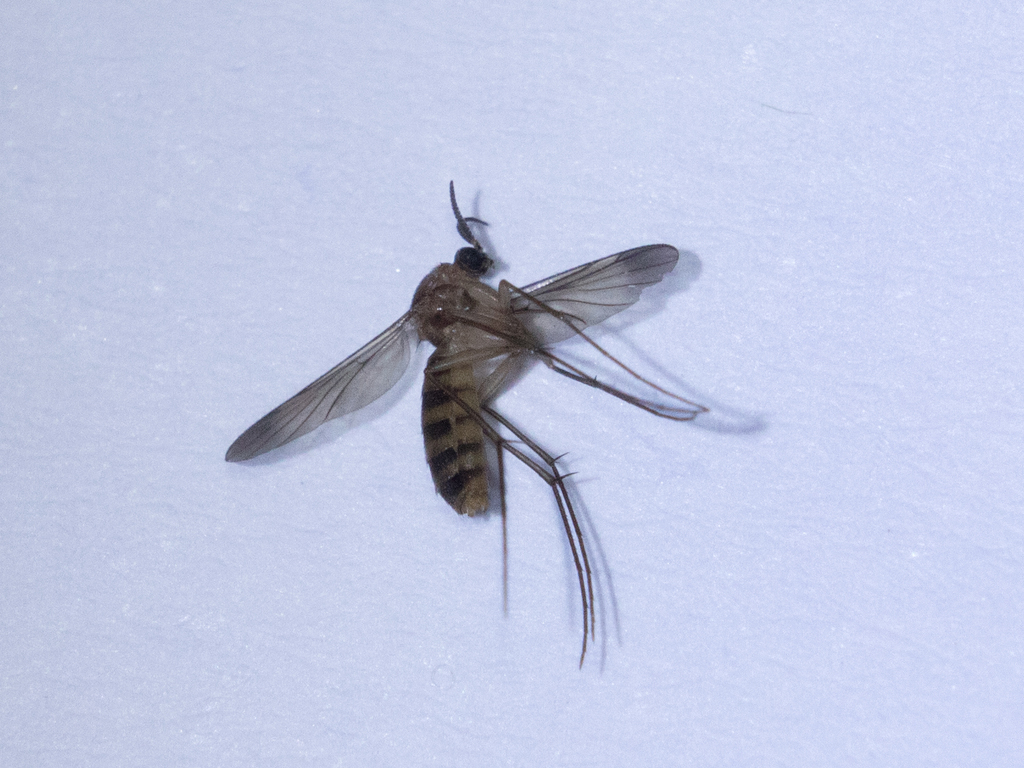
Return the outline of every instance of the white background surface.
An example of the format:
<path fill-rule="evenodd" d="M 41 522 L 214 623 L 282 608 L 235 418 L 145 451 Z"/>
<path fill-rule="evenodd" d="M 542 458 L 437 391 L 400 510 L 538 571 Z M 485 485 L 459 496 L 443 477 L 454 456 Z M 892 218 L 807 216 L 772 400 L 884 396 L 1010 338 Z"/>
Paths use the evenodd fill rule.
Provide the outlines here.
<path fill-rule="evenodd" d="M 385 4 L 364 2 L 48 3 L 7 0 L 0 9 L 0 575 L 0 763 L 6 766 L 220 765 L 225 766 L 1016 765 L 1024 748 L 1022 441 L 1024 19 L 1016 4 L 928 2 L 893 11 L 890 4 L 736 3 Z M 225 448 L 251 422 L 359 346 L 403 312 L 421 275 L 460 246 L 445 196 L 453 177 L 466 209 L 487 219 L 504 278 L 523 284 L 623 248 L 664 240 L 698 257 L 700 276 L 661 284 L 602 340 L 664 382 L 693 392 L 722 418 L 703 427 L 664 422 L 536 369 L 500 405 L 564 461 L 604 543 L 614 580 L 623 637 L 577 670 L 579 608 L 565 547 L 548 491 L 522 468 L 510 468 L 511 612 L 502 619 L 498 518 L 460 519 L 435 496 L 422 454 L 416 375 L 372 412 L 245 467 L 223 463 Z M 745 418 L 764 422 L 759 432 L 729 430 Z"/>

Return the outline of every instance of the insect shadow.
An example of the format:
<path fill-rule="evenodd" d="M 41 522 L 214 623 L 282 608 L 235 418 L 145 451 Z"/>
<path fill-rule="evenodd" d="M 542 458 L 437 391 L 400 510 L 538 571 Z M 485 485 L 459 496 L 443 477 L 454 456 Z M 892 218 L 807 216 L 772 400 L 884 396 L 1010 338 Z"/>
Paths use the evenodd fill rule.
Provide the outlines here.
<path fill-rule="evenodd" d="M 408 366 L 413 348 L 424 339 L 436 347 L 426 363 L 422 392 L 422 427 L 426 456 L 436 490 L 457 513 L 472 516 L 486 512 L 490 505 L 486 441 L 493 445 L 502 524 L 504 604 L 507 610 L 507 516 L 504 464 L 506 453 L 523 463 L 548 485 L 555 499 L 576 573 L 582 609 L 581 667 L 595 632 L 597 569 L 586 544 L 597 537 L 577 506 L 555 457 L 494 408 L 491 401 L 532 361 L 539 360 L 561 376 L 607 393 L 656 416 L 677 421 L 691 421 L 710 409 L 651 382 L 611 355 L 583 331 L 634 304 L 644 289 L 659 282 L 680 261 L 677 248 L 663 244 L 642 246 L 599 259 L 520 288 L 502 279 L 496 288 L 480 281 L 495 265 L 470 226 L 485 227 L 483 220 L 461 215 L 451 182 L 450 199 L 459 234 L 469 245 L 458 250 L 452 263 L 436 266 L 416 288 L 410 309 L 380 335 L 245 430 L 230 446 L 225 457 L 228 462 L 246 461 L 283 446 L 331 420 L 367 407 L 394 387 Z M 572 337 L 582 341 L 651 394 L 643 397 L 601 380 L 549 348 Z"/>

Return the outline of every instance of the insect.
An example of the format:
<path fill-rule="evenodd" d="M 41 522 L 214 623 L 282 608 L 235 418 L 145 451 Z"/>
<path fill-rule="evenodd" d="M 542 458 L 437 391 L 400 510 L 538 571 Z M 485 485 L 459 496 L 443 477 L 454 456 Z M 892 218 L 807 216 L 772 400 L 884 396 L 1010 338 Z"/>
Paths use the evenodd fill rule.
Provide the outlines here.
<path fill-rule="evenodd" d="M 225 457 L 228 462 L 245 461 L 281 446 L 317 428 L 325 422 L 365 407 L 393 387 L 408 366 L 413 348 L 424 339 L 435 346 L 425 368 L 422 395 L 422 428 L 427 459 L 437 493 L 458 513 L 472 516 L 486 511 L 490 504 L 484 440 L 495 445 L 503 538 L 503 579 L 507 610 L 507 512 L 505 499 L 504 452 L 508 452 L 542 478 L 552 489 L 575 566 L 582 605 L 583 633 L 580 666 L 586 656 L 588 639 L 596 636 L 594 575 L 583 531 L 556 459 L 491 406 L 491 402 L 511 376 L 531 359 L 538 359 L 560 375 L 608 393 L 659 417 L 688 422 L 709 409 L 657 386 L 621 363 L 586 335 L 584 330 L 635 303 L 643 289 L 656 283 L 678 263 L 678 250 L 670 245 L 648 245 L 608 256 L 521 288 L 502 280 L 496 289 L 480 280 L 494 265 L 469 226 L 487 223 L 461 214 L 451 182 L 450 201 L 460 235 L 469 245 L 458 250 L 453 263 L 436 266 L 417 287 L 409 310 L 383 333 L 252 425 L 233 442 Z M 675 402 L 667 404 L 632 394 L 604 383 L 551 352 L 549 346 L 577 335 L 639 382 Z M 503 429 L 516 439 L 504 437 Z"/>

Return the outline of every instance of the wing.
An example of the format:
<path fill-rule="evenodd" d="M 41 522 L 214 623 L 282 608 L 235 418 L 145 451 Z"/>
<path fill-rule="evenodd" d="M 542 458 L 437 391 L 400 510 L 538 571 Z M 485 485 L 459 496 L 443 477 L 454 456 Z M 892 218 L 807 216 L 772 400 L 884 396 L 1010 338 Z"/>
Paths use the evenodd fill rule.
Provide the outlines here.
<path fill-rule="evenodd" d="M 678 250 L 669 244 L 643 246 L 596 260 L 527 286 L 521 290 L 543 303 L 544 307 L 521 294 L 514 295 L 510 302 L 511 310 L 532 336 L 545 346 L 570 338 L 575 332 L 602 321 L 636 302 L 643 289 L 660 281 L 664 275 L 673 269 L 679 258 Z M 560 314 L 556 317 L 547 308 Z"/>
<path fill-rule="evenodd" d="M 244 461 L 283 445 L 313 430 L 325 422 L 362 408 L 386 393 L 401 377 L 408 365 L 412 348 L 419 340 L 412 317 L 407 313 L 384 332 L 291 398 L 260 419 L 235 440 L 228 450 L 225 459 L 230 462 Z"/>

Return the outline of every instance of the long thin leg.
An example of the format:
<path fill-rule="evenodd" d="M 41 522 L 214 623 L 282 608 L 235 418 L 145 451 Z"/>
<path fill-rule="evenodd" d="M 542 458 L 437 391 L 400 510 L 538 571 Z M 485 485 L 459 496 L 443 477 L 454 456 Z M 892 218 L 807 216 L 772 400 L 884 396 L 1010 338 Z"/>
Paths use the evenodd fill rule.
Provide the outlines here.
<path fill-rule="evenodd" d="M 574 335 L 579 336 L 618 367 L 642 383 L 683 404 L 679 406 L 662 404 L 629 393 L 600 381 L 543 347 L 528 348 L 523 346 L 522 341 L 505 335 L 502 331 L 478 320 L 468 313 L 458 315 L 458 322 L 476 328 L 508 341 L 510 348 L 489 353 L 487 357 L 497 357 L 504 354 L 531 354 L 538 357 L 555 372 L 574 380 L 605 392 L 657 416 L 676 421 L 690 421 L 710 409 L 668 390 L 644 377 L 616 358 L 558 312 L 540 300 L 503 281 L 502 284 L 535 302 L 558 319 L 573 329 Z M 492 396 L 500 388 L 502 372 L 507 358 L 489 376 L 485 386 L 485 398 Z"/>
<path fill-rule="evenodd" d="M 508 549 L 507 526 L 507 513 L 505 489 L 504 462 L 504 454 L 500 445 L 496 445 L 498 468 L 500 502 L 501 506 L 502 541 L 502 575 L 503 597 L 503 613 L 507 618 L 508 612 Z"/>
<path fill-rule="evenodd" d="M 567 326 L 591 346 L 617 366 L 642 383 L 660 393 L 683 403 L 685 407 L 665 407 L 632 395 L 600 382 L 542 348 L 534 351 L 555 371 L 570 378 L 609 393 L 658 416 L 681 421 L 691 420 L 701 413 L 708 412 L 707 408 L 672 392 L 647 379 L 617 359 L 574 324 L 562 313 L 518 287 L 506 281 L 502 281 L 499 288 L 509 294 L 514 293 L 526 299 Z M 565 367 L 558 368 L 555 363 Z"/>
<path fill-rule="evenodd" d="M 446 388 L 429 368 L 424 373 L 472 418 L 479 423 L 485 435 L 495 444 L 500 458 L 502 451 L 507 451 L 522 462 L 546 482 L 553 492 L 573 558 L 580 588 L 583 624 L 583 635 L 580 662 L 581 668 L 585 658 L 588 645 L 588 637 L 593 638 L 596 632 L 594 616 L 595 604 L 593 576 L 583 533 L 564 482 L 564 477 L 558 470 L 555 459 L 524 433 L 490 407 L 484 406 L 480 409 L 507 428 L 527 446 L 539 459 L 533 458 L 504 437 L 483 417 L 482 413 L 470 407 L 453 391 Z M 502 493 L 503 520 L 505 515 L 504 491 Z M 503 465 L 499 465 L 499 476 L 503 478 Z"/>
<path fill-rule="evenodd" d="M 585 544 L 585 537 L 564 483 L 564 476 L 560 474 L 556 464 L 556 458 L 551 456 L 506 418 L 489 406 L 481 406 L 482 410 L 504 426 L 541 458 L 548 468 L 547 472 L 539 473 L 552 488 L 558 505 L 567 537 L 572 551 L 580 582 L 584 622 L 584 655 L 586 648 L 586 637 L 588 633 L 588 613 L 589 615 L 589 634 L 593 638 L 595 634 L 595 614 L 593 576 Z M 511 451 L 512 446 L 505 442 L 506 449 Z M 577 544 L 580 550 L 577 556 Z"/>
<path fill-rule="evenodd" d="M 687 405 L 681 406 L 663 405 L 631 394 L 602 382 L 545 349 L 539 349 L 534 352 L 553 371 L 573 380 L 608 393 L 624 401 L 660 417 L 678 421 L 690 421 L 709 410 L 705 407 L 692 403 L 644 379 L 609 354 L 605 353 L 612 361 L 637 378 L 676 399 L 683 401 Z M 585 334 L 578 334 L 596 346 Z"/>

